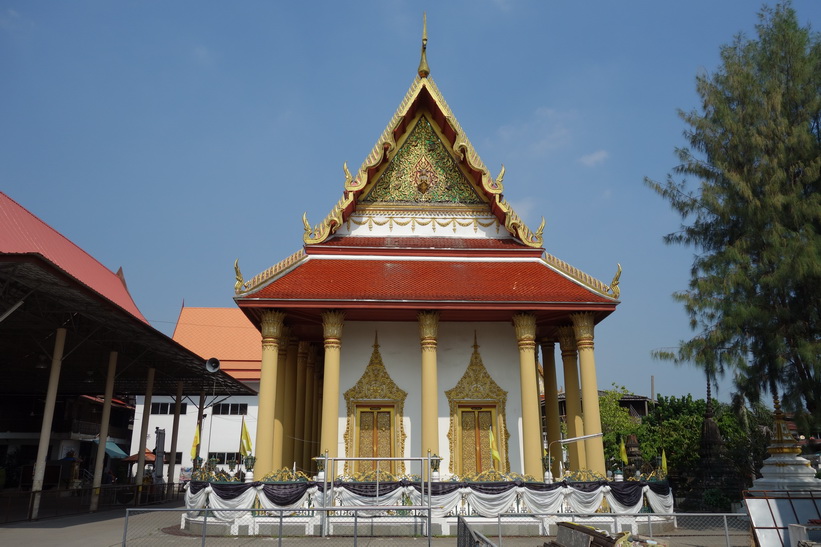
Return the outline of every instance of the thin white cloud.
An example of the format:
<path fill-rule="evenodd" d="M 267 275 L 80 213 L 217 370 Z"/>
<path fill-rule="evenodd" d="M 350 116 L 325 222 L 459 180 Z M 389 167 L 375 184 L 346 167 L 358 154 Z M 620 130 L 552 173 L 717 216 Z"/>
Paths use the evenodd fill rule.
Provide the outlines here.
<path fill-rule="evenodd" d="M 5 29 L 9 30 L 14 28 L 21 19 L 20 14 L 12 8 L 7 8 L 7 9 L 0 11 L 0 29 Z"/>
<path fill-rule="evenodd" d="M 509 203 L 510 205 L 520 218 L 524 220 L 526 225 L 532 230 L 537 230 L 540 219 L 536 207 L 540 206 L 538 198 L 532 197 L 531 195 L 520 200 L 511 200 Z"/>
<path fill-rule="evenodd" d="M 543 156 L 562 147 L 570 141 L 572 135 L 568 126 L 575 117 L 575 112 L 565 112 L 545 107 L 539 107 L 529 119 L 517 124 L 511 124 L 503 126 L 496 133 L 501 144 L 512 144 L 516 148 L 525 150 L 530 156 Z"/>
<path fill-rule="evenodd" d="M 592 153 L 582 156 L 578 161 L 584 165 L 588 167 L 592 167 L 601 163 L 605 161 L 609 158 L 610 154 L 605 150 L 599 150 Z"/>
<path fill-rule="evenodd" d="M 206 68 L 212 67 L 215 63 L 216 57 L 210 49 L 203 45 L 197 45 L 192 50 L 192 56 L 197 65 Z"/>

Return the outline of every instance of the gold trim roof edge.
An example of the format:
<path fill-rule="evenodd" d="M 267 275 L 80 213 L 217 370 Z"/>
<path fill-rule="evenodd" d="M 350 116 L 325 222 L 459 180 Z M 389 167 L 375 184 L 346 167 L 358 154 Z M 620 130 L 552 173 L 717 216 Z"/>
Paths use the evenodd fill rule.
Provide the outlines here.
<path fill-rule="evenodd" d="M 620 268 L 610 285 L 606 284 L 590 275 L 551 254 L 544 252 L 542 259 L 547 265 L 594 292 L 617 301 L 620 295 L 620 291 L 618 285 L 620 273 Z"/>
<path fill-rule="evenodd" d="M 241 278 L 241 275 L 237 269 L 237 283 L 235 286 L 235 296 L 245 296 L 253 292 L 259 288 L 265 283 L 282 273 L 295 267 L 308 257 L 304 249 L 299 249 L 298 251 L 263 271 L 250 279 L 246 281 Z"/>

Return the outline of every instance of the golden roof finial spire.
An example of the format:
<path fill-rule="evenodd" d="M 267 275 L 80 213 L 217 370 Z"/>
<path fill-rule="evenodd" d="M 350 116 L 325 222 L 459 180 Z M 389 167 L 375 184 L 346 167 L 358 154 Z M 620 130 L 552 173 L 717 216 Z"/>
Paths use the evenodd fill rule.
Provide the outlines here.
<path fill-rule="evenodd" d="M 423 12 L 423 33 L 422 42 L 421 57 L 418 69 L 418 73 L 421 78 L 426 78 L 429 76 L 430 72 L 426 57 L 427 35 L 426 17 L 426 13 Z"/>

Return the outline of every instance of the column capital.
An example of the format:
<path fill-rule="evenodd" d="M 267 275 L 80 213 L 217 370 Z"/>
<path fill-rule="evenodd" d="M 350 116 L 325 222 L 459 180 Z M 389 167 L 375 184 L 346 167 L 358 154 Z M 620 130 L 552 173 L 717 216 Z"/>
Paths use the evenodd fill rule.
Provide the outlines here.
<path fill-rule="evenodd" d="M 310 342 L 304 340 L 300 340 L 298 344 L 298 359 L 302 360 L 306 360 L 310 349 Z"/>
<path fill-rule="evenodd" d="M 280 348 L 286 348 L 290 340 L 291 334 L 291 329 L 287 325 L 283 325 L 280 330 L 279 343 Z"/>
<path fill-rule="evenodd" d="M 519 342 L 527 340 L 531 342 L 535 342 L 536 330 L 536 320 L 535 315 L 528 313 L 520 313 L 513 316 L 512 319 L 516 333 L 516 337 Z"/>
<path fill-rule="evenodd" d="M 344 312 L 333 310 L 335 311 L 326 311 L 322 313 L 323 325 L 323 333 L 325 338 L 342 338 L 342 331 L 344 323 Z"/>
<path fill-rule="evenodd" d="M 420 331 L 420 339 L 429 338 L 436 338 L 438 334 L 439 311 L 424 311 L 417 314 Z"/>
<path fill-rule="evenodd" d="M 284 324 L 285 312 L 274 310 L 264 310 L 261 314 L 261 318 L 260 322 L 261 328 L 261 332 L 263 339 L 275 339 L 280 337 Z"/>
<path fill-rule="evenodd" d="M 576 341 L 576 337 L 572 326 L 562 326 L 557 329 L 557 335 L 562 353 L 576 352 L 577 348 Z"/>
<path fill-rule="evenodd" d="M 570 315 L 573 322 L 573 329 L 575 334 L 577 345 L 580 349 L 593 348 L 594 330 L 594 317 L 592 313 L 587 312 L 583 313 L 575 313 Z"/>
<path fill-rule="evenodd" d="M 438 339 L 438 333 L 439 311 L 425 311 L 418 313 L 418 317 L 421 347 L 423 351 L 436 350 Z"/>

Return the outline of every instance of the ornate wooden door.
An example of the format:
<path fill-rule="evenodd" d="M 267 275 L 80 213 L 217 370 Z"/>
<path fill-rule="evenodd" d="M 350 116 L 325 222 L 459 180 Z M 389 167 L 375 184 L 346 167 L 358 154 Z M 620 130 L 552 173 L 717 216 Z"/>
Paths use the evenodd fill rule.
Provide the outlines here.
<path fill-rule="evenodd" d="M 393 457 L 395 440 L 393 423 L 394 419 L 394 406 L 357 406 L 357 457 Z M 360 461 L 356 467 L 357 471 L 361 473 L 366 473 L 376 469 L 376 461 Z M 379 470 L 394 473 L 394 462 L 380 462 Z"/>
<path fill-rule="evenodd" d="M 488 406 L 459 407 L 459 421 L 460 429 L 459 433 L 460 475 L 464 476 L 483 472 L 494 468 L 494 464 L 492 450 L 497 449 L 496 438 L 491 443 L 491 429 L 495 419 L 495 407 Z"/>

